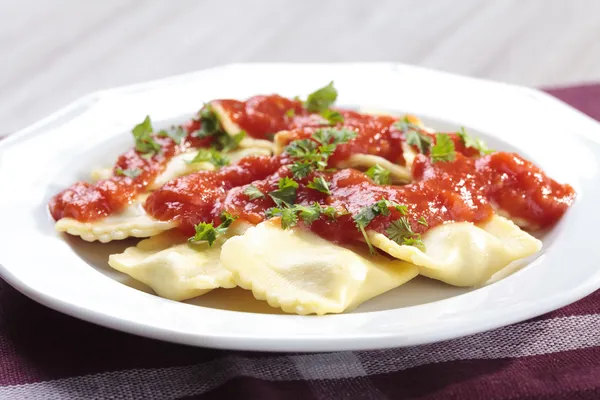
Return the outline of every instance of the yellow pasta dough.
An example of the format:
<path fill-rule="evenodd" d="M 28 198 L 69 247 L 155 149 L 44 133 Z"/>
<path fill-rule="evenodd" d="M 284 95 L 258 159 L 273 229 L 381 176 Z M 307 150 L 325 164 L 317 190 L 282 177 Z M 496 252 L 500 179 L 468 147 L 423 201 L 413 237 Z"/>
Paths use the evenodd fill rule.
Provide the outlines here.
<path fill-rule="evenodd" d="M 111 255 L 109 259 L 109 265 L 113 268 L 128 275 L 152 288 L 159 296 L 173 300 L 180 301 L 199 296 L 219 287 L 228 288 L 236 287 L 231 273 L 222 267 L 219 260 L 222 240 L 218 240 L 210 248 L 207 243 L 189 244 L 185 238 L 176 231 L 169 231 L 145 240 L 140 241 L 137 246 L 126 249 L 123 253 Z"/>
<path fill-rule="evenodd" d="M 479 225 L 468 223 L 448 223 L 432 228 L 423 235 L 422 239 L 425 245 L 425 252 L 413 246 L 401 245 L 391 240 L 384 235 L 373 231 L 368 232 L 368 237 L 373 245 L 398 259 L 413 263 L 419 267 L 420 274 L 452 285 L 469 287 L 482 285 L 493 275 L 507 266 L 512 262 L 532 255 L 541 249 L 542 243 L 537 239 L 522 230 L 510 220 L 496 215 L 489 221 Z"/>
<path fill-rule="evenodd" d="M 414 265 L 380 256 L 368 256 L 340 246 L 321 238 L 310 231 L 298 228 L 283 230 L 275 220 L 270 220 L 248 229 L 244 235 L 231 238 L 223 246 L 221 253 L 221 261 L 224 267 L 232 272 L 236 283 L 241 287 L 252 291 L 255 297 L 260 300 L 266 300 L 271 306 L 281 308 L 284 312 L 300 314 L 316 314 L 339 313 L 353 309 L 365 301 L 403 284 L 415 277 L 419 271 Z"/>

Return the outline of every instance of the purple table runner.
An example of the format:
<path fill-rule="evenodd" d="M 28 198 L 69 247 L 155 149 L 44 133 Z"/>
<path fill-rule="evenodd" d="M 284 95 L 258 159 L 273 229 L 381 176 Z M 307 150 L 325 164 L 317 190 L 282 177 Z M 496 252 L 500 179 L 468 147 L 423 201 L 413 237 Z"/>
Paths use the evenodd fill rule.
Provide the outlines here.
<path fill-rule="evenodd" d="M 278 354 L 222 351 L 176 345 L 130 335 L 84 322 L 49 309 L 30 300 L 0 279 L 0 399 L 162 399 L 185 398 L 218 399 L 358 399 L 519 399 L 600 399 L 600 291 L 564 308 L 531 320 L 488 332 L 430 345 L 377 351 L 312 354 Z M 600 120 L 600 84 L 547 90 L 592 117 Z"/>

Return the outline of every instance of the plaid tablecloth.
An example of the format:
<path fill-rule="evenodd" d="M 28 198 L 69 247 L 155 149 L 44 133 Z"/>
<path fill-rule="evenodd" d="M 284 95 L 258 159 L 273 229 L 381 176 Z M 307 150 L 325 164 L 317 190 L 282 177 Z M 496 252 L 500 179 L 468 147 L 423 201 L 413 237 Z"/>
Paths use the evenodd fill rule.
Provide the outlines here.
<path fill-rule="evenodd" d="M 218 399 L 370 399 L 565 399 L 600 399 L 600 291 L 572 305 L 532 320 L 485 333 L 431 345 L 378 351 L 313 354 L 276 354 L 220 351 L 175 345 L 134 336 L 90 324 L 53 311 L 30 300 L 0 279 L 0 399 L 162 399 L 185 398 Z M 547 91 L 600 120 L 600 85 L 565 88 Z"/>

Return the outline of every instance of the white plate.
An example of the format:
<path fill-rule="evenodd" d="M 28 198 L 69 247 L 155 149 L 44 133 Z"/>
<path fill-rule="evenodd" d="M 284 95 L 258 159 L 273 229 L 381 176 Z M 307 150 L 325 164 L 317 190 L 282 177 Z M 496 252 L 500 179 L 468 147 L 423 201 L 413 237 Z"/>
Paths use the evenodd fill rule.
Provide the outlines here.
<path fill-rule="evenodd" d="M 600 287 L 599 248 L 596 229 L 600 224 L 600 188 L 599 181 L 600 125 L 579 112 L 538 91 L 447 74 L 403 65 L 385 64 L 272 64 L 232 65 L 171 78 L 92 94 L 17 134 L 0 144 L 0 275 L 24 294 L 47 306 L 82 319 L 135 334 L 192 345 L 236 349 L 276 351 L 332 351 L 406 346 L 438 341 L 491 329 L 533 317 L 576 301 Z M 109 164 L 132 144 L 130 129 L 148 114 L 158 127 L 190 118 L 207 100 L 227 97 L 244 98 L 257 94 L 275 92 L 287 96 L 304 95 L 334 79 L 340 94 L 338 104 L 410 112 L 424 118 L 425 122 L 440 130 L 464 126 L 484 137 L 493 148 L 518 151 L 560 182 L 570 183 L 579 194 L 575 203 L 555 229 L 542 237 L 545 246 L 539 256 L 523 269 L 505 279 L 481 289 L 467 291 L 420 278 L 368 302 L 352 313 L 319 317 L 269 314 L 270 308 L 258 302 L 243 290 L 218 290 L 187 304 L 166 300 L 129 286 L 123 276 L 107 268 L 107 255 L 133 243 L 91 244 L 55 233 L 46 205 L 50 197 L 76 180 L 86 178 L 92 167 Z"/>

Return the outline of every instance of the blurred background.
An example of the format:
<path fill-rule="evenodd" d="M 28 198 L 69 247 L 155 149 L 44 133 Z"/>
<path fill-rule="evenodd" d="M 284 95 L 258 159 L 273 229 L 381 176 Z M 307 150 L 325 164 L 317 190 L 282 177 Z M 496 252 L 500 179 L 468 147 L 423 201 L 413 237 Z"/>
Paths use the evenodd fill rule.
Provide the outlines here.
<path fill-rule="evenodd" d="M 158 1 L 113 0 L 91 1 L 69 0 L 0 0 L 0 122 L 0 134 L 7 134 L 24 127 L 91 91 L 148 80 L 234 62 L 299 62 L 396 61 L 462 74 L 536 87 L 554 87 L 600 80 L 600 0 L 317 0 L 186 0 Z"/>

